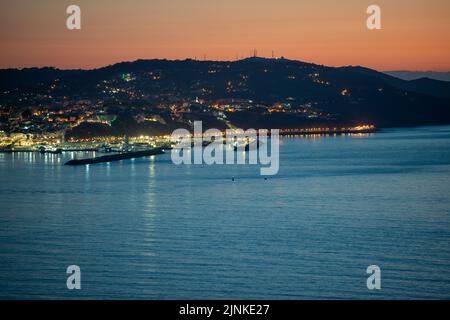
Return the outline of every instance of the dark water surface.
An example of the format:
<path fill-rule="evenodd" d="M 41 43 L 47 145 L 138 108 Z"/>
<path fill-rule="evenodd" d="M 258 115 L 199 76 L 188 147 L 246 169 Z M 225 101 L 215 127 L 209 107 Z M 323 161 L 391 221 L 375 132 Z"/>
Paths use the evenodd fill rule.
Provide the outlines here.
<path fill-rule="evenodd" d="M 280 173 L 264 181 L 257 166 L 174 166 L 169 155 L 82 167 L 66 167 L 62 165 L 73 155 L 0 154 L 0 298 L 203 299 L 239 298 L 246 299 L 383 298 L 450 298 L 450 127 L 428 127 L 411 129 L 391 129 L 367 136 L 349 136 L 310 138 L 284 138 L 281 143 Z M 70 291 L 66 288 L 66 267 L 73 264 L 81 266 L 82 290 Z M 368 291 L 366 268 L 374 264 L 380 266 L 382 273 L 382 289 L 377 292 Z"/>

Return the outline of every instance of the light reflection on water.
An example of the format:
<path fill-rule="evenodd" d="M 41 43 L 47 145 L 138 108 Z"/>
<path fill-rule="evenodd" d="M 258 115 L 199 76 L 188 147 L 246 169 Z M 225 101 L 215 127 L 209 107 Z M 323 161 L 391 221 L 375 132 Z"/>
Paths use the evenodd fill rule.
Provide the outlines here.
<path fill-rule="evenodd" d="M 364 136 L 329 136 L 304 139 L 283 138 L 281 146 L 280 173 L 266 181 L 261 177 L 257 166 L 209 165 L 174 166 L 168 155 L 79 167 L 67 167 L 62 164 L 72 158 L 92 157 L 94 153 L 67 153 L 60 155 L 32 153 L 0 154 L 0 277 L 2 298 L 126 298 L 163 299 L 236 298 L 254 299 L 351 298 L 450 298 L 450 131 L 449 127 L 395 129 Z M 77 263 L 82 269 L 82 291 L 76 292 L 65 290 L 65 267 Z M 382 268 L 382 291 L 375 293 L 367 291 L 365 269 L 373 263 Z"/>

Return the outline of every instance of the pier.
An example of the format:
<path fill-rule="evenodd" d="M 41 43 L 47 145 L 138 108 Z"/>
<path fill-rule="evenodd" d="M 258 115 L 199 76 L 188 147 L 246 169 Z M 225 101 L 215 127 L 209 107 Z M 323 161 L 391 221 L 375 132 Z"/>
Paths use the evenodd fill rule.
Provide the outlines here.
<path fill-rule="evenodd" d="M 163 154 L 165 154 L 163 150 L 159 148 L 155 148 L 157 149 L 152 149 L 143 151 L 129 152 L 103 156 L 91 158 L 81 159 L 74 159 L 69 161 L 65 163 L 65 165 L 74 166 L 102 163 L 117 161 L 130 159 Z"/>

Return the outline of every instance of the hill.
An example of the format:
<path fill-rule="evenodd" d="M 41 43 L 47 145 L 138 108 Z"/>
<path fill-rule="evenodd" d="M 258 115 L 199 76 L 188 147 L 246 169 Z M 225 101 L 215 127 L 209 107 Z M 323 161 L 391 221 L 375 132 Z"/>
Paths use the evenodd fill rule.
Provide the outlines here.
<path fill-rule="evenodd" d="M 274 126 L 281 127 L 301 126 L 310 124 L 371 123 L 379 127 L 428 125 L 450 123 L 450 83 L 428 79 L 407 81 L 363 67 L 343 67 L 337 68 L 285 59 L 249 58 L 233 62 L 184 60 L 140 60 L 120 63 L 95 70 L 60 70 L 52 68 L 14 70 L 16 69 L 0 70 L 0 105 L 20 109 L 48 103 L 55 105 L 85 99 L 97 104 L 112 105 L 121 112 L 135 113 L 136 106 L 149 105 L 169 109 L 170 105 L 199 100 L 205 106 L 224 101 L 245 101 L 252 108 L 234 111 L 229 118 L 243 126 L 262 127 Z M 282 104 L 288 112 L 276 113 L 260 112 L 259 105 L 270 106 Z M 307 108 L 314 110 L 305 117 L 299 112 Z M 167 112 L 165 120 L 170 120 Z"/>

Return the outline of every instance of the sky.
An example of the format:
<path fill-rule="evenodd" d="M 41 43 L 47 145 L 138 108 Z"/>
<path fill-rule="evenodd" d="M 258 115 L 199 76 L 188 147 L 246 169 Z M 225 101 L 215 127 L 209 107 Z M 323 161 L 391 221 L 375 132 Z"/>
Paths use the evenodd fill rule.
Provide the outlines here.
<path fill-rule="evenodd" d="M 361 65 L 382 71 L 391 70 L 413 70 L 450 71 L 450 1 L 446 0 L 225 0 L 7 0 L 0 0 L 0 68 L 52 66 L 67 69 L 77 68 L 90 69 L 124 61 L 159 58 L 176 59 L 192 58 L 214 60 L 232 60 L 249 56 L 256 48 L 259 56 L 272 57 L 272 50 L 275 56 L 332 66 Z M 73 4 L 81 7 L 81 30 L 67 30 L 66 25 L 66 8 Z M 380 5 L 382 29 L 369 31 L 366 26 L 367 7 L 373 4 Z"/>

